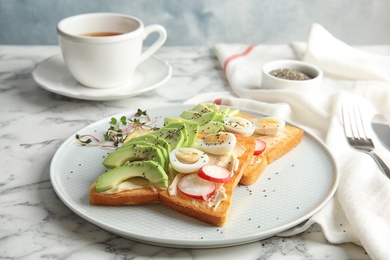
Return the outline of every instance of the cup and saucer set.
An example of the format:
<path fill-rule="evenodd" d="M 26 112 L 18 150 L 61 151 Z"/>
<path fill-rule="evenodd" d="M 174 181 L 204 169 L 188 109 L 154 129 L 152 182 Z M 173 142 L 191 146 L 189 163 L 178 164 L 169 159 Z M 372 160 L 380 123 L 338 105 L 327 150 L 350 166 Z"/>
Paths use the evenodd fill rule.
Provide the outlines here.
<path fill-rule="evenodd" d="M 144 26 L 140 19 L 126 15 L 109 13 L 95 13 L 91 14 L 83 14 L 65 18 L 57 24 L 57 31 L 61 53 L 52 56 L 37 64 L 32 73 L 33 78 L 40 87 L 54 93 L 78 99 L 98 101 L 109 100 L 115 100 L 135 96 L 154 89 L 168 81 L 172 74 L 172 68 L 168 62 L 153 55 L 166 41 L 167 35 L 165 28 L 157 24 Z M 143 41 L 152 33 L 158 33 L 158 37 L 151 45 L 143 49 Z"/>
<path fill-rule="evenodd" d="M 155 56 L 153 56 L 146 60 L 138 66 L 128 83 L 115 88 L 99 89 L 87 87 L 79 83 L 70 73 L 65 65 L 61 54 L 56 54 L 37 64 L 32 74 L 35 81 L 42 88 L 54 93 L 73 98 L 94 101 L 99 101 L 116 100 L 136 96 L 154 89 L 162 85 L 169 80 L 172 74 L 172 68 L 169 63 Z"/>

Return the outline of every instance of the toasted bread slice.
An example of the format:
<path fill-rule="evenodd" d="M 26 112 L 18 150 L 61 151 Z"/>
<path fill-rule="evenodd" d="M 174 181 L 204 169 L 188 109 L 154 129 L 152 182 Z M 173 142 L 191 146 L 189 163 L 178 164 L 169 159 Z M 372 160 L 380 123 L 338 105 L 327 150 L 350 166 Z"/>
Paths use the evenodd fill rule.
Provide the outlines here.
<path fill-rule="evenodd" d="M 89 199 L 91 204 L 100 205 L 110 206 L 127 205 L 143 204 L 152 203 L 158 203 L 159 201 L 158 190 L 153 190 L 149 187 L 138 188 L 132 190 L 124 191 L 117 193 L 101 193 L 96 191 L 95 187 L 96 181 L 90 186 L 89 193 Z"/>
<path fill-rule="evenodd" d="M 266 148 L 263 153 L 267 160 L 268 164 L 272 163 L 275 160 L 281 157 L 290 151 L 301 142 L 304 132 L 303 130 L 290 125 L 286 125 L 282 131 L 278 135 L 274 136 L 266 136 L 258 135 L 257 137 L 264 141 L 266 144 Z"/>
<path fill-rule="evenodd" d="M 304 132 L 303 130 L 296 127 L 290 125 L 286 125 L 276 136 L 271 136 L 255 134 L 251 137 L 262 139 L 266 144 L 266 149 L 261 155 L 253 156 L 248 166 L 245 170 L 241 179 L 240 183 L 244 185 L 251 185 L 255 183 L 265 169 L 267 165 L 271 163 L 277 159 L 281 157 L 290 151 L 301 142 Z M 238 116 L 249 119 L 250 120 L 256 118 L 252 116 L 245 114 L 239 114 Z"/>
<path fill-rule="evenodd" d="M 100 193 L 96 191 L 95 186 L 96 182 L 92 184 L 89 191 L 90 203 L 97 205 L 111 205 L 109 206 L 141 204 L 152 203 L 159 203 L 173 209 L 186 215 L 216 226 L 221 226 L 227 221 L 231 207 L 233 191 L 239 182 L 243 173 L 250 161 L 254 152 L 255 146 L 255 142 L 253 138 L 248 138 L 241 136 L 237 136 L 237 145 L 241 146 L 242 154 L 238 157 L 239 165 L 233 176 L 228 182 L 223 184 L 227 198 L 216 207 L 208 206 L 208 203 L 202 200 L 195 200 L 187 197 L 179 193 L 177 196 L 170 196 L 166 190 L 153 190 L 149 187 L 142 188 L 114 193 Z"/>
<path fill-rule="evenodd" d="M 133 189 L 116 193 L 100 193 L 96 191 L 94 182 L 89 189 L 90 204 L 107 205 L 113 206 L 118 205 L 128 205 L 152 203 L 159 203 L 181 213 L 204 222 L 217 226 L 221 226 L 225 224 L 229 216 L 233 198 L 233 193 L 236 186 L 240 183 L 244 185 L 251 185 L 257 180 L 268 164 L 282 156 L 294 148 L 301 141 L 303 134 L 302 130 L 292 126 L 288 125 L 277 136 L 267 136 L 255 135 L 248 137 L 237 135 L 237 146 L 240 146 L 243 151 L 238 158 L 239 165 L 232 178 L 227 182 L 223 184 L 226 196 L 224 200 L 215 206 L 203 200 L 192 199 L 182 194 L 178 190 L 175 196 L 170 195 L 167 190 L 158 190 L 147 187 Z M 255 148 L 255 138 L 259 138 L 266 142 L 267 147 L 261 155 L 253 155 Z M 255 117 L 248 115 L 240 114 L 240 116 L 250 119 Z M 202 138 L 206 133 L 200 133 L 198 138 Z"/>
<path fill-rule="evenodd" d="M 258 155 L 254 155 L 250 160 L 247 166 L 244 171 L 243 175 L 240 181 L 240 184 L 245 185 L 250 185 L 254 184 L 265 169 L 268 165 L 267 158 L 262 154 Z"/>
<path fill-rule="evenodd" d="M 244 171 L 253 155 L 255 147 L 255 143 L 253 138 L 246 138 L 241 136 L 237 136 L 237 143 L 245 148 L 245 150 L 239 158 L 238 156 L 239 164 L 238 168 L 234 173 L 233 177 L 228 182 L 223 184 L 226 191 L 227 198 L 219 204 L 216 208 L 207 206 L 207 202 L 200 200 L 194 200 L 183 195 L 178 192 L 176 196 L 170 196 L 166 190 L 159 193 L 159 197 L 160 203 L 181 213 L 199 220 L 216 226 L 220 226 L 224 225 L 228 218 L 230 212 L 233 196 L 233 192 L 240 180 Z"/>

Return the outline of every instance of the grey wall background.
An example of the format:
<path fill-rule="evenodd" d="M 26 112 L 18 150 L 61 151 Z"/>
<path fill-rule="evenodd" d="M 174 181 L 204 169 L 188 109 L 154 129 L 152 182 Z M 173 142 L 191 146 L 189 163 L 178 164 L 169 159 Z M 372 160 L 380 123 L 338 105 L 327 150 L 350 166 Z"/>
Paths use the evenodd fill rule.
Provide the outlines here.
<path fill-rule="evenodd" d="M 306 40 L 312 22 L 320 23 L 334 35 L 349 44 L 359 45 L 372 44 L 390 44 L 390 0 L 228 0 L 224 1 L 218 0 L 101 0 L 0 0 L 0 44 L 57 44 L 56 25 L 61 19 L 72 15 L 89 12 L 117 12 L 133 15 L 143 20 L 145 24 L 159 23 L 166 27 L 169 36 L 166 45 L 200 45 L 211 46 L 218 42 L 258 44 L 263 43 L 286 43 L 296 40 Z"/>

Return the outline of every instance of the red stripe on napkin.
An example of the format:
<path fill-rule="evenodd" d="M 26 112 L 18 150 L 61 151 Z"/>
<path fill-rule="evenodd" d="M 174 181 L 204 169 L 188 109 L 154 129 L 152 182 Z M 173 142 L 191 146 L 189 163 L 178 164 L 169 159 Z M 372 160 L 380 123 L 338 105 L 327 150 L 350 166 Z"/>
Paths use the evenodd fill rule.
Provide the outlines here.
<path fill-rule="evenodd" d="M 219 98 L 214 100 L 214 104 L 219 105 L 223 104 L 222 103 L 222 98 Z"/>
<path fill-rule="evenodd" d="M 223 68 L 225 72 L 226 70 L 226 69 L 229 63 L 234 60 L 240 57 L 245 56 L 250 53 L 255 46 L 256 45 L 252 45 L 248 47 L 244 52 L 237 54 L 235 54 L 227 58 L 224 63 L 224 67 Z"/>

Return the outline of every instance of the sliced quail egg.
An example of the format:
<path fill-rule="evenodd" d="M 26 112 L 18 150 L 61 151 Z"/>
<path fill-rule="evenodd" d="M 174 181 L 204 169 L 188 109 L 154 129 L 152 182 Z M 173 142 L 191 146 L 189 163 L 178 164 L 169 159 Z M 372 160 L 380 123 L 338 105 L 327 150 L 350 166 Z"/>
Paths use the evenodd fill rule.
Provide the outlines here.
<path fill-rule="evenodd" d="M 208 155 L 204 152 L 194 148 L 178 148 L 171 151 L 169 156 L 170 160 L 171 167 L 178 172 L 183 173 L 189 173 L 196 172 L 202 167 L 208 163 L 209 159 Z"/>
<path fill-rule="evenodd" d="M 236 145 L 236 137 L 234 134 L 225 132 L 222 132 L 214 134 L 210 134 L 201 139 L 198 144 L 199 146 L 198 148 L 203 151 L 207 153 L 218 155 L 228 154 L 229 153 L 233 150 Z"/>
<path fill-rule="evenodd" d="M 255 130 L 253 123 L 246 119 L 241 117 L 231 116 L 232 117 L 227 117 L 223 119 L 223 122 L 225 131 L 239 134 L 245 136 L 251 136 L 254 132 L 254 128 Z"/>
<path fill-rule="evenodd" d="M 277 135 L 279 131 L 284 128 L 285 124 L 285 120 L 274 117 L 265 117 L 258 119 L 255 123 L 255 132 L 262 135 Z"/>

